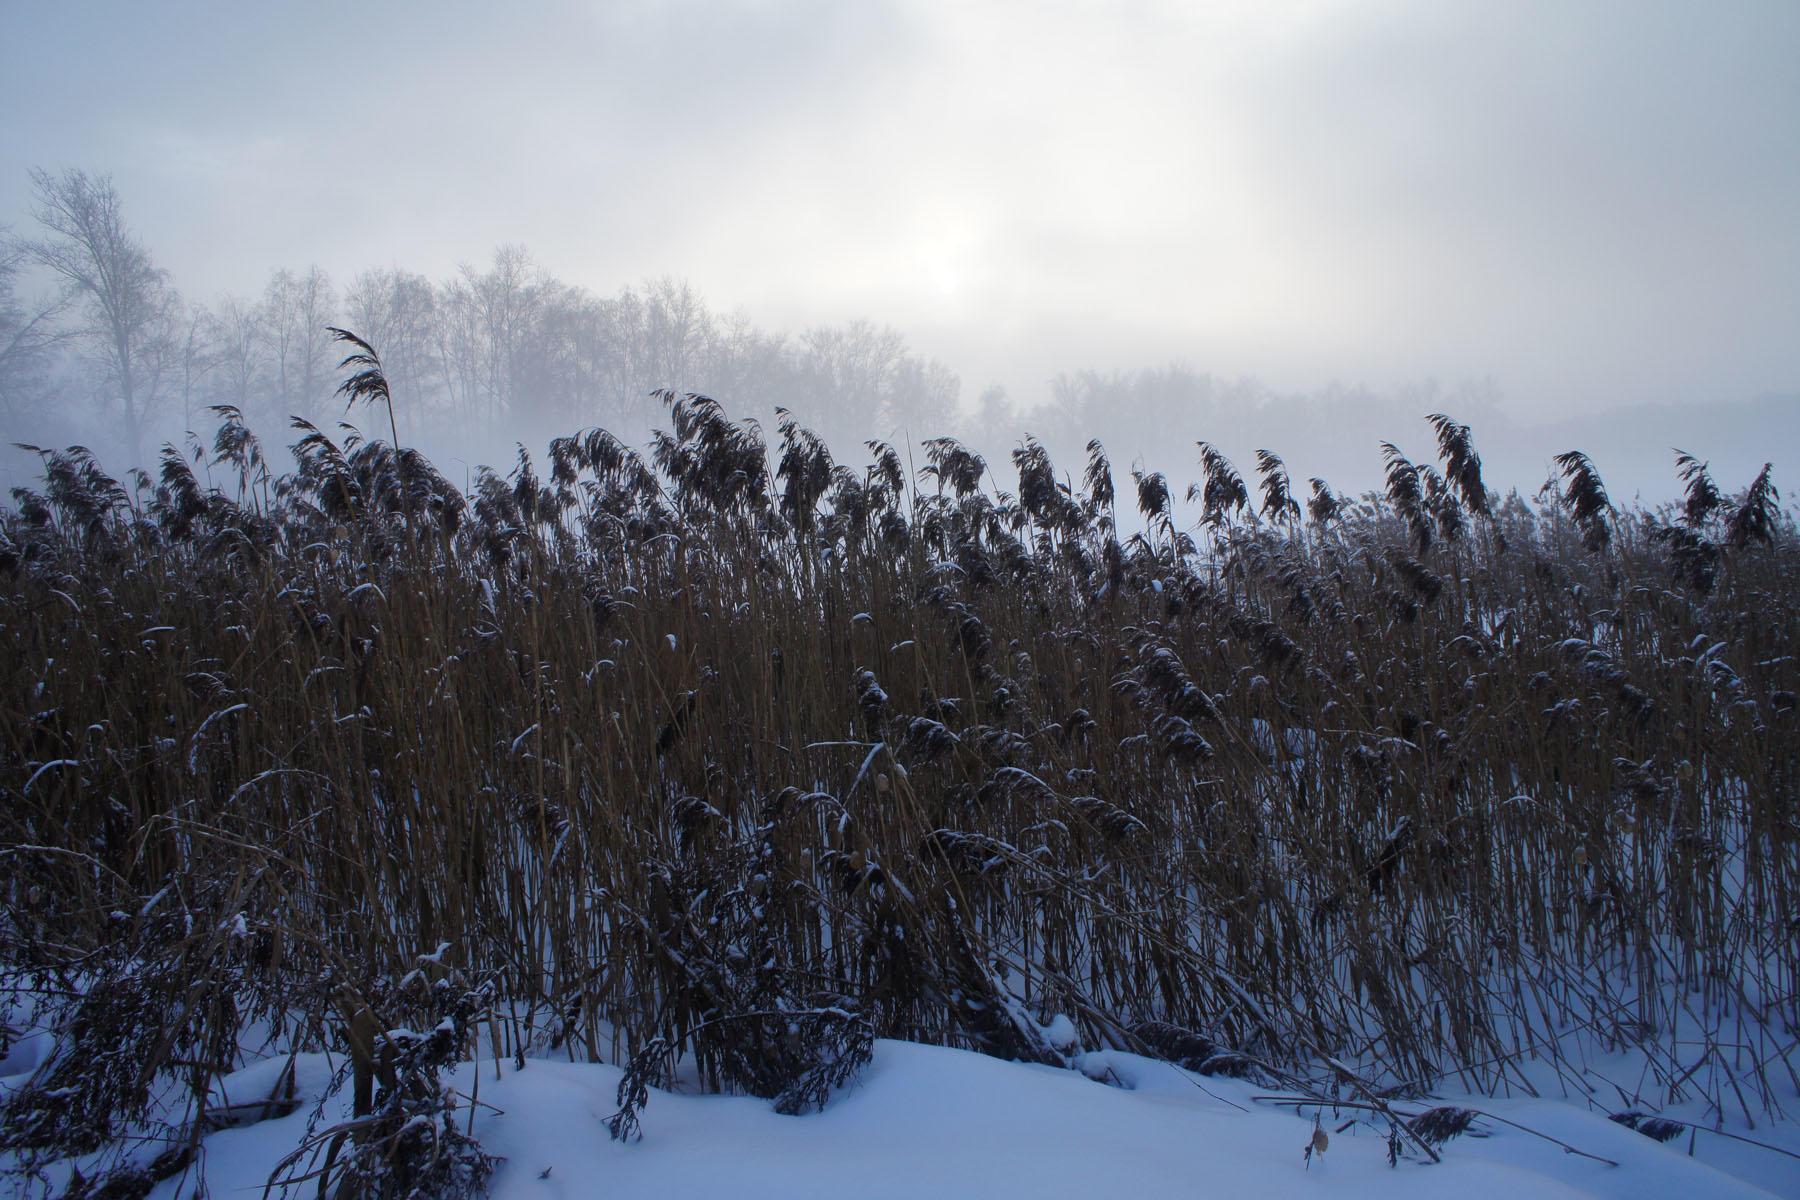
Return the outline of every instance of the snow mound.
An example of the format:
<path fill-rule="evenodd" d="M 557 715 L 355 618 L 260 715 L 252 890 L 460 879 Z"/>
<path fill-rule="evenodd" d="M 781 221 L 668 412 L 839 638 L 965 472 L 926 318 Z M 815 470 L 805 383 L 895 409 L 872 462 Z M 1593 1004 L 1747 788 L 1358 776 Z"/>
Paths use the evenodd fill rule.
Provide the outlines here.
<path fill-rule="evenodd" d="M 755 1099 L 655 1092 L 643 1112 L 644 1139 L 631 1145 L 611 1141 L 601 1122 L 617 1109 L 618 1068 L 536 1059 L 517 1071 L 510 1062 L 461 1065 L 447 1079 L 464 1096 L 480 1091 L 474 1131 L 486 1150 L 507 1159 L 491 1180 L 494 1200 L 582 1200 L 587 1197 L 728 1197 L 732 1200 L 1054 1197 L 1386 1197 L 1659 1197 L 1800 1195 L 1800 1161 L 1755 1147 L 1736 1146 L 1716 1157 L 1742 1179 L 1705 1162 L 1715 1142 L 1701 1136 L 1699 1159 L 1686 1155 L 1687 1138 L 1664 1145 L 1579 1107 L 1554 1100 L 1481 1100 L 1478 1106 L 1619 1165 L 1571 1154 L 1541 1137 L 1489 1121 L 1444 1146 L 1440 1165 L 1405 1160 L 1390 1168 L 1384 1137 L 1368 1123 L 1337 1132 L 1355 1112 L 1324 1116 L 1329 1147 L 1306 1163 L 1302 1153 L 1314 1133 L 1311 1115 L 1253 1100 L 1262 1090 L 1244 1081 L 1192 1076 L 1153 1060 L 1111 1051 L 1106 1063 L 1127 1088 L 1102 1086 L 1074 1071 L 1003 1062 L 965 1051 L 882 1040 L 861 1080 L 817 1115 L 786 1118 Z M 205 1144 L 206 1189 L 213 1196 L 258 1195 L 275 1163 L 299 1142 L 314 1101 L 289 1117 L 213 1134 Z M 330 1071 L 317 1055 L 298 1072 L 302 1092 L 316 1097 Z M 155 1200 L 189 1196 L 196 1180 L 161 1184 Z"/>

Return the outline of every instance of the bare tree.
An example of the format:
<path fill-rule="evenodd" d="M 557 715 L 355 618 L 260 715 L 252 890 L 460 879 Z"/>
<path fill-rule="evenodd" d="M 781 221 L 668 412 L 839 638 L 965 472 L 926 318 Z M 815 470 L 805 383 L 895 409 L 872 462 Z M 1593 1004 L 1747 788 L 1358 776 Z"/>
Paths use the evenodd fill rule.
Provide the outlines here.
<path fill-rule="evenodd" d="M 485 407 L 485 424 L 490 433 L 498 430 L 514 408 L 530 342 L 545 302 L 557 287 L 531 259 L 524 247 L 510 244 L 497 248 L 491 268 L 483 273 L 470 265 L 462 266 L 461 278 L 446 287 L 442 297 L 458 335 L 469 342 L 458 356 L 457 373 L 464 378 L 465 403 L 473 401 Z"/>
<path fill-rule="evenodd" d="M 603 413 L 599 402 L 604 393 L 602 382 L 612 343 L 603 303 L 583 289 L 557 284 L 545 296 L 531 339 L 531 349 L 519 379 L 526 410 L 522 415 L 535 423 L 535 432 L 612 420 L 612 414 Z"/>
<path fill-rule="evenodd" d="M 740 411 L 765 415 L 792 402 L 794 369 L 792 353 L 786 335 L 769 333 L 758 328 L 743 311 L 735 311 L 719 318 L 709 339 L 709 361 L 705 372 L 707 383 L 717 397 L 728 399 Z"/>
<path fill-rule="evenodd" d="M 262 313 L 265 344 L 268 350 L 278 418 L 296 415 L 311 419 L 317 418 L 320 406 L 334 385 L 330 383 L 332 364 L 328 326 L 334 323 L 336 298 L 328 275 L 315 265 L 301 275 L 286 269 L 275 272 L 265 292 Z"/>
<path fill-rule="evenodd" d="M 433 287 L 424 276 L 395 268 L 368 270 L 357 276 L 343 300 L 349 326 L 379 349 L 386 377 L 400 401 L 421 409 L 439 368 L 437 299 Z"/>
<path fill-rule="evenodd" d="M 219 347 L 211 340 L 211 317 L 203 306 L 183 303 L 173 307 L 171 313 L 174 337 L 172 363 L 180 391 L 183 429 L 191 430 L 194 426 L 194 407 L 202 397 L 202 389 L 208 377 L 220 363 Z"/>
<path fill-rule="evenodd" d="M 35 203 L 34 215 L 50 236 L 23 243 L 30 258 L 55 273 L 83 309 L 88 321 L 81 331 L 105 373 L 105 396 L 118 406 L 126 445 L 134 461 L 141 458 L 143 430 L 159 398 L 162 373 L 166 365 L 170 309 L 174 298 L 164 271 L 154 266 L 147 251 L 124 223 L 119 198 L 110 178 L 70 168 L 57 176 L 36 168 L 31 173 Z"/>
<path fill-rule="evenodd" d="M 689 388 L 695 386 L 694 373 L 706 355 L 714 333 L 714 322 L 703 300 L 687 282 L 665 277 L 647 283 L 644 289 L 647 366 L 659 387 Z"/>
<path fill-rule="evenodd" d="M 0 230 L 0 417 L 10 429 L 18 430 L 20 422 L 37 413 L 46 392 L 45 376 L 56 345 L 70 335 L 68 330 L 57 322 L 68 306 L 68 296 L 62 295 L 28 303 L 20 301 L 15 292 L 17 273 L 28 257 L 27 247 Z"/>
<path fill-rule="evenodd" d="M 226 296 L 215 305 L 208 323 L 209 339 L 213 348 L 216 367 L 213 379 L 213 394 L 218 402 L 227 403 L 243 411 L 251 410 L 258 398 L 263 382 L 263 352 L 260 309 L 254 303 L 240 297 Z"/>
<path fill-rule="evenodd" d="M 858 320 L 840 327 L 817 327 L 802 333 L 796 350 L 799 389 L 793 409 L 840 453 L 852 452 L 880 428 L 880 415 L 893 394 L 894 384 L 907 355 L 904 338 L 893 329 Z"/>

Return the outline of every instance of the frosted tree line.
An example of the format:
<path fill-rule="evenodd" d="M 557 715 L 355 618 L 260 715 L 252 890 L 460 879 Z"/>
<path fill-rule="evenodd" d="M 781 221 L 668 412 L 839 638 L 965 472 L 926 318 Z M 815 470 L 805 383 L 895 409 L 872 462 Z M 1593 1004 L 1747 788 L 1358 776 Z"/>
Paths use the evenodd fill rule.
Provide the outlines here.
<path fill-rule="evenodd" d="M 261 430 L 276 431 L 294 417 L 325 424 L 342 416 L 332 398 L 338 379 L 328 325 L 352 327 L 381 349 L 407 435 L 441 443 L 527 441 L 581 426 L 644 429 L 657 410 L 653 388 L 718 393 L 742 411 L 792 410 L 832 440 L 854 445 L 875 432 L 907 423 L 935 431 L 955 424 L 961 384 L 950 368 L 914 353 L 899 332 L 860 320 L 787 335 L 765 331 L 740 314 L 718 313 L 689 283 L 664 277 L 605 296 L 559 279 L 520 245 L 501 245 L 486 264 L 470 264 L 437 281 L 399 266 L 374 267 L 339 281 L 317 266 L 273 269 L 259 295 L 227 294 L 207 302 L 184 295 L 132 228 L 111 178 L 72 170 L 33 173 L 31 225 L 7 228 L 0 249 L 0 413 L 10 436 L 81 437 L 141 462 L 183 431 L 212 426 L 211 408 L 228 405 Z"/>

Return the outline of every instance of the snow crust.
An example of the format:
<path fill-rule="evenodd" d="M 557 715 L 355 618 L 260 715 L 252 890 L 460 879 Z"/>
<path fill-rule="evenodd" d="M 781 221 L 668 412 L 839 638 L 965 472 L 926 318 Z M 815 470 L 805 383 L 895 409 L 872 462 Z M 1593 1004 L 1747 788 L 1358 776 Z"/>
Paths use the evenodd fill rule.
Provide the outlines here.
<path fill-rule="evenodd" d="M 1330 1146 L 1307 1163 L 1301 1154 L 1313 1133 L 1313 1116 L 1252 1099 L 1266 1090 L 1240 1080 L 1195 1077 L 1166 1064 L 1113 1050 L 1105 1063 L 1126 1088 L 1104 1086 L 1075 1071 L 1000 1061 L 965 1051 L 882 1040 L 861 1080 L 819 1114 L 786 1118 L 755 1098 L 654 1092 L 642 1114 L 644 1138 L 633 1145 L 610 1141 L 601 1121 L 617 1110 L 618 1067 L 544 1059 L 463 1064 L 446 1078 L 465 1097 L 480 1092 L 473 1130 L 485 1149 L 507 1159 L 491 1181 L 494 1200 L 584 1200 L 589 1197 L 719 1197 L 734 1200 L 1062 1197 L 1151 1199 L 1163 1197 L 1455 1197 L 1459 1200 L 1592 1196 L 1634 1199 L 1800 1195 L 1800 1160 L 1700 1133 L 1690 1158 L 1685 1137 L 1661 1144 L 1573 1103 L 1550 1099 L 1472 1099 L 1477 1106 L 1620 1164 L 1616 1167 L 1571 1154 L 1533 1135 L 1486 1121 L 1446 1145 L 1439 1165 L 1404 1159 L 1392 1169 L 1380 1130 L 1366 1123 L 1337 1132 L 1356 1112 L 1323 1115 Z M 276 1162 L 299 1143 L 332 1069 L 323 1055 L 304 1055 L 296 1075 L 304 1102 L 293 1116 L 211 1134 L 204 1146 L 205 1189 L 212 1197 L 258 1196 Z M 281 1062 L 266 1060 L 225 1080 L 220 1090 L 239 1100 L 267 1093 Z M 152 1200 L 186 1198 L 197 1181 L 192 1177 L 160 1184 Z M 1784 1125 L 1758 1135 L 1796 1149 L 1794 1129 Z M 323 1123 L 339 1117 L 334 1098 Z"/>

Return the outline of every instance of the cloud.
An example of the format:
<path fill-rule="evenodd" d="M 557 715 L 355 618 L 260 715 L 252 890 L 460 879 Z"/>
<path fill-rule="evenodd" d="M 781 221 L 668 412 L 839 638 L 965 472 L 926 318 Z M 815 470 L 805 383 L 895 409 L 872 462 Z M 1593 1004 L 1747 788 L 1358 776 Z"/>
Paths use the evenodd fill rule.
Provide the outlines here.
<path fill-rule="evenodd" d="M 136 225 L 189 292 L 254 291 L 273 267 L 320 262 L 339 275 L 393 261 L 439 276 L 505 242 L 524 242 L 557 273 L 600 290 L 668 272 L 774 326 L 874 316 L 968 375 L 1028 390 L 1059 368 L 1186 359 L 1223 373 L 1258 372 L 1279 385 L 1488 374 L 1527 406 L 1710 398 L 1800 387 L 1800 71 L 1800 9 L 1786 3 L 1695 4 L 1588 2 L 1537 8 L 1467 4 L 895 3 L 436 5 L 13 7 L 0 20 L 0 97 L 15 120 L 0 151 L 0 212 L 24 215 L 26 167 L 69 163 L 115 172 Z"/>

